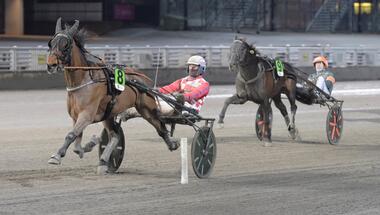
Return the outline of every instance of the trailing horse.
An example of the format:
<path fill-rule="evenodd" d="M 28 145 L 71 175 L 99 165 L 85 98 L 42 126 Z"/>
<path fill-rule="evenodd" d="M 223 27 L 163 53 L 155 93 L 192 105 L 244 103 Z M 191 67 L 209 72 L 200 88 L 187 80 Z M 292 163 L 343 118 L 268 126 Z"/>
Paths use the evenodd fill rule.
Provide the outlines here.
<path fill-rule="evenodd" d="M 159 120 L 159 110 L 154 97 L 147 92 L 143 92 L 132 86 L 126 85 L 124 90 L 120 91 L 113 87 L 112 78 L 114 73 L 102 60 L 88 52 L 84 47 L 85 31 L 83 30 L 78 31 L 79 21 L 76 20 L 73 26 L 67 26 L 63 30 L 61 26 L 61 18 L 58 18 L 56 25 L 55 35 L 49 42 L 49 53 L 47 61 L 47 68 L 49 73 L 51 73 L 63 71 L 67 89 L 67 109 L 69 114 L 73 121 L 73 129 L 69 132 L 65 138 L 63 146 L 49 159 L 48 164 L 60 164 L 62 159 L 71 143 L 75 142 L 75 147 L 74 151 L 82 158 L 84 153 L 90 151 L 94 145 L 91 141 L 84 147 L 81 146 L 81 141 L 84 129 L 90 124 L 102 121 L 104 126 L 108 132 L 109 142 L 100 159 L 98 170 L 99 173 L 106 173 L 110 156 L 118 141 L 119 137 L 116 132 L 115 117 L 120 113 L 131 107 L 135 107 L 142 117 L 155 127 L 158 135 L 162 137 L 170 150 L 176 150 L 178 147 L 178 142 L 169 137 L 169 133 L 164 123 Z M 147 77 L 129 68 L 129 73 L 127 73 L 127 78 L 136 80 L 143 84 L 147 84 Z"/>
<path fill-rule="evenodd" d="M 276 106 L 280 111 L 284 118 L 290 134 L 293 139 L 295 139 L 297 135 L 297 130 L 295 124 L 295 116 L 297 108 L 295 103 L 296 97 L 296 76 L 292 66 L 286 63 L 279 62 L 283 67 L 282 76 L 276 73 L 276 68 L 273 64 L 272 59 L 261 57 L 259 53 L 253 45 L 249 45 L 245 40 L 235 38 L 230 48 L 229 68 L 231 72 L 236 72 L 237 74 L 235 83 L 236 93 L 232 96 L 226 99 L 222 110 L 219 116 L 218 123 L 223 127 L 225 114 L 227 109 L 230 104 L 243 104 L 248 101 L 252 101 L 260 105 L 260 108 L 263 112 L 263 116 L 264 124 L 261 133 L 262 137 L 259 139 L 266 141 L 271 142 L 271 130 L 270 126 L 271 100 L 273 100 Z M 281 93 L 287 94 L 291 107 L 291 121 L 289 118 L 287 110 L 281 99 Z"/>

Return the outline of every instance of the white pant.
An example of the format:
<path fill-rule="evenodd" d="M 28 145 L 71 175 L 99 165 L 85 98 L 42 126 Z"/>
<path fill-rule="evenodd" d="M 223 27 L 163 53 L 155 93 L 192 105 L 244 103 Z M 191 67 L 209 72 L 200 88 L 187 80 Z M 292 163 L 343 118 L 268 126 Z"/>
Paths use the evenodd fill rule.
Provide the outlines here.
<path fill-rule="evenodd" d="M 325 79 L 321 76 L 319 76 L 316 83 L 316 86 L 326 93 L 330 95 L 330 92 L 328 88 L 327 87 L 326 82 L 325 84 Z"/>
<path fill-rule="evenodd" d="M 175 112 L 174 111 L 173 107 L 166 102 L 160 98 L 159 97 L 157 101 L 156 101 L 158 105 L 162 115 L 169 116 L 167 115 L 171 115 Z M 184 106 L 191 107 L 191 105 L 187 102 L 185 102 Z M 175 99 L 174 97 L 170 96 L 171 98 Z"/>
<path fill-rule="evenodd" d="M 175 110 L 174 111 L 173 107 L 166 102 L 160 98 L 159 97 L 156 101 L 156 102 L 161 113 L 161 115 L 168 116 L 173 115 Z M 127 118 L 125 119 L 134 118 L 140 116 L 140 115 L 135 108 L 129 108 L 122 113 L 120 114 L 121 118 Z M 190 107 L 192 106 L 187 102 L 185 102 L 185 106 Z M 170 97 L 174 99 L 174 97 L 170 96 L 168 97 Z"/>

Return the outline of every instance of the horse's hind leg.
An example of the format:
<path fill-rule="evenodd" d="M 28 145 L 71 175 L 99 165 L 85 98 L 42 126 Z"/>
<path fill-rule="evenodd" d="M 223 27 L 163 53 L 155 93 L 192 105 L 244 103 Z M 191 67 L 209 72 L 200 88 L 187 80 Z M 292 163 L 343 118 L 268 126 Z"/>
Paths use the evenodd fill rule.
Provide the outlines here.
<path fill-rule="evenodd" d="M 52 155 L 50 159 L 48 161 L 49 164 L 53 164 L 57 165 L 61 164 L 61 160 L 65 155 L 68 148 L 76 139 L 83 131 L 88 125 L 92 123 L 91 117 L 89 117 L 89 115 L 85 113 L 81 113 L 78 117 L 78 118 L 74 126 L 73 130 L 68 133 L 65 138 L 65 140 L 63 146 L 59 149 L 57 153 Z"/>
<path fill-rule="evenodd" d="M 284 118 L 287 128 L 289 128 L 290 120 L 286 107 L 282 101 L 281 98 L 281 94 L 279 94 L 274 97 L 273 96 L 273 100 L 275 104 L 275 105 L 280 111 L 282 115 Z"/>
<path fill-rule="evenodd" d="M 118 135 L 117 136 L 115 123 L 113 118 L 110 118 L 106 120 L 102 123 L 107 131 L 109 138 L 110 136 L 109 141 L 100 158 L 99 165 L 97 170 L 98 174 L 106 174 L 108 170 L 108 163 L 111 155 L 113 151 L 116 147 L 119 141 L 120 137 Z"/>
<path fill-rule="evenodd" d="M 159 119 L 159 111 L 157 107 L 156 101 L 151 97 L 144 94 L 138 99 L 141 99 L 137 106 L 136 107 L 137 110 L 145 120 L 147 120 L 150 124 L 154 126 L 159 136 L 163 138 L 168 147 L 170 151 L 176 150 L 179 146 L 179 141 L 172 138 L 170 138 L 169 133 L 164 123 L 162 123 Z"/>
<path fill-rule="evenodd" d="M 224 123 L 225 114 L 229 105 L 232 104 L 243 104 L 248 100 L 245 98 L 241 98 L 236 94 L 234 94 L 234 95 L 230 97 L 225 100 L 224 105 L 221 112 L 220 111 L 218 123 L 220 127 L 223 127 Z"/>
<path fill-rule="evenodd" d="M 289 126 L 289 131 L 293 140 L 297 138 L 298 134 L 298 131 L 295 125 L 295 117 L 297 109 L 296 101 L 296 97 L 295 93 L 296 93 L 295 85 L 295 81 L 290 79 L 291 82 L 288 82 L 287 86 L 291 86 L 293 87 L 288 87 L 289 89 L 289 93 L 287 94 L 289 102 L 290 102 L 291 110 L 291 120 Z"/>

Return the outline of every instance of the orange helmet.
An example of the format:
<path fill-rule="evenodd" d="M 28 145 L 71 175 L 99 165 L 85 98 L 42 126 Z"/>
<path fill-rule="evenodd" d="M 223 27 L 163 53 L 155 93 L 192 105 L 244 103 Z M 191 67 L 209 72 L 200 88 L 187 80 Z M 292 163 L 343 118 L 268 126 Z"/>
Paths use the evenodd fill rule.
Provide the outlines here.
<path fill-rule="evenodd" d="M 322 62 L 324 64 L 325 68 L 328 68 L 328 60 L 323 56 L 319 56 L 315 58 L 314 57 L 313 64 L 314 65 L 319 62 Z"/>

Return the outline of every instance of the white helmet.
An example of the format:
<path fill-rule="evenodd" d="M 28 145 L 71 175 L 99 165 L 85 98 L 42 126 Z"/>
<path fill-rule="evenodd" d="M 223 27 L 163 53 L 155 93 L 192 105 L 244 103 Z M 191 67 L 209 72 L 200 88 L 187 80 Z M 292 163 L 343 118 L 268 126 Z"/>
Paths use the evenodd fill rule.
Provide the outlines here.
<path fill-rule="evenodd" d="M 201 75 L 205 73 L 206 69 L 206 63 L 205 59 L 201 56 L 197 55 L 194 55 L 190 57 L 187 62 L 187 65 L 191 64 L 198 65 L 199 67 L 199 74 Z"/>

